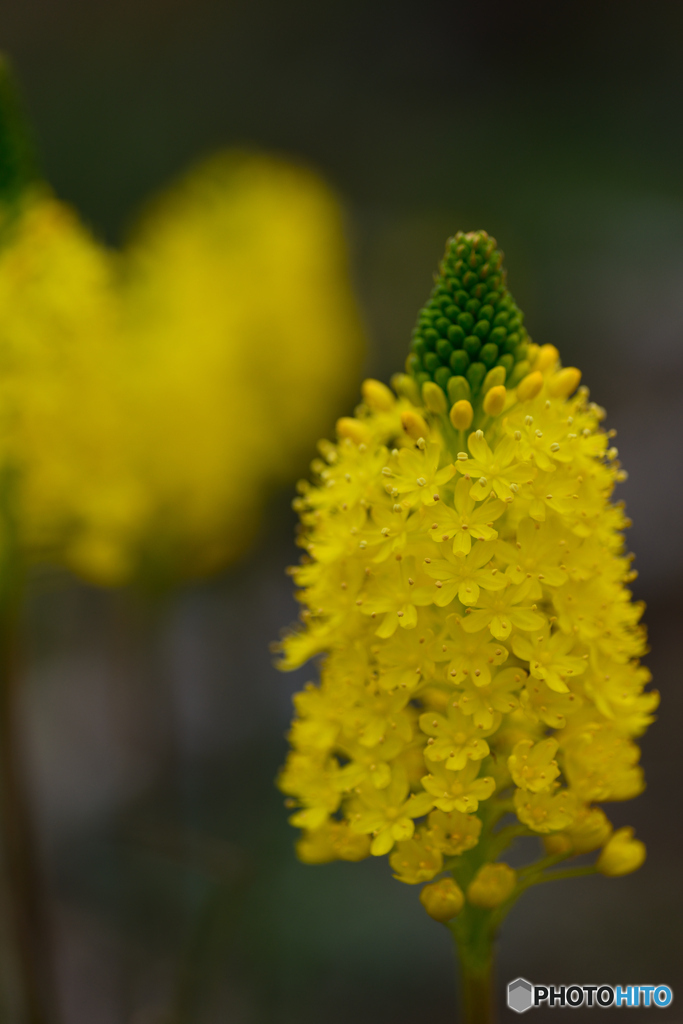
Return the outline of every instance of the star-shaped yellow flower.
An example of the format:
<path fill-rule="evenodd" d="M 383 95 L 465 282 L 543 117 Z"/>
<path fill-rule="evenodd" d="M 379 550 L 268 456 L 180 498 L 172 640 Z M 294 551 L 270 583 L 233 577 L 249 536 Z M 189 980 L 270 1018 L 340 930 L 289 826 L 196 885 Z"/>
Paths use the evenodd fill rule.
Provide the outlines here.
<path fill-rule="evenodd" d="M 429 511 L 433 539 L 438 542 L 453 539 L 453 554 L 466 555 L 471 551 L 472 539 L 488 541 L 496 539 L 497 533 L 492 524 L 505 512 L 505 503 L 499 500 L 492 500 L 479 505 L 470 495 L 471 483 L 466 477 L 461 477 L 455 487 L 452 508 L 446 501 L 442 501 Z"/>
<path fill-rule="evenodd" d="M 481 430 L 477 430 L 468 438 L 468 446 L 473 458 L 466 461 L 458 462 L 457 467 L 460 472 L 467 475 L 473 482 L 470 488 L 470 496 L 476 501 L 483 501 L 493 490 L 499 499 L 512 502 L 514 495 L 510 485 L 529 482 L 534 476 L 535 470 L 531 463 L 521 461 L 518 443 L 510 436 L 504 436 L 492 451 Z"/>
<path fill-rule="evenodd" d="M 439 470 L 439 463 L 444 457 L 444 449 L 436 443 L 429 443 L 423 449 L 415 448 L 403 448 L 396 453 L 389 465 L 382 471 L 387 478 L 387 490 L 393 495 L 399 496 L 411 505 L 419 504 L 432 505 L 439 500 L 438 488 L 452 479 L 456 471 L 455 467 L 450 461 Z"/>

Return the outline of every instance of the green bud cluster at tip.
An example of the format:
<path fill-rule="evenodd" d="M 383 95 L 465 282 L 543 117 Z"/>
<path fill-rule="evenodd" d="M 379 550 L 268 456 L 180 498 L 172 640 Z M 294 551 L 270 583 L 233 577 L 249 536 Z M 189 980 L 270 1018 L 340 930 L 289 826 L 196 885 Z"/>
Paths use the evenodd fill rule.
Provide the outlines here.
<path fill-rule="evenodd" d="M 457 391 L 458 378 L 475 399 L 494 366 L 504 368 L 505 380 L 495 382 L 513 386 L 530 370 L 526 358 L 529 337 L 523 325 L 523 316 L 505 285 L 506 273 L 502 266 L 503 256 L 495 240 L 484 231 L 465 233 L 459 232 L 449 241 L 429 300 L 419 313 L 406 366 L 420 387 L 431 380 L 450 396 Z"/>

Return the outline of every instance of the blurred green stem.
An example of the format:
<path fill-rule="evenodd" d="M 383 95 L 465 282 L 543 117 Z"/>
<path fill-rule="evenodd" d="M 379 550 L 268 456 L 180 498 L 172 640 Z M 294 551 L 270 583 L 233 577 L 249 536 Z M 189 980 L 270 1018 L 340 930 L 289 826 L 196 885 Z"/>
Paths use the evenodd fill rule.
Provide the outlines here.
<path fill-rule="evenodd" d="M 489 926 L 490 913 L 467 905 L 452 928 L 455 940 L 460 970 L 460 980 L 462 1015 L 462 1024 L 494 1024 L 494 994 L 493 979 L 494 957 L 494 942 L 495 936 Z"/>
<path fill-rule="evenodd" d="M 0 563 L 0 805 L 2 848 L 2 867 L 5 873 L 8 908 L 16 959 L 17 984 L 27 1024 L 55 1024 L 58 1018 L 57 1002 L 54 991 L 50 938 L 44 896 L 44 888 L 26 773 L 25 754 L 21 716 L 21 613 L 24 588 L 24 576 L 7 508 L 8 489 L 0 485 L 0 505 L 5 527 L 4 547 Z"/>

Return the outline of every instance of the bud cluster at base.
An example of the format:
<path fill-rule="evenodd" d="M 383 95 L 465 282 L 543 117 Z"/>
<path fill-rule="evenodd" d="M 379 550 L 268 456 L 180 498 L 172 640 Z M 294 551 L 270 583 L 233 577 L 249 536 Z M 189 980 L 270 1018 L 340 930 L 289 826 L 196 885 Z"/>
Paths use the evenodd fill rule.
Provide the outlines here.
<path fill-rule="evenodd" d="M 519 978 L 508 984 L 507 1005 L 516 1012 L 521 1013 L 529 1009 L 543 1005 L 551 1008 L 560 1007 L 578 1008 L 583 1006 L 590 1007 L 653 1007 L 663 1008 L 669 1006 L 673 999 L 673 991 L 668 985 L 643 985 L 613 986 L 604 984 L 590 985 L 533 985 L 525 979 Z"/>

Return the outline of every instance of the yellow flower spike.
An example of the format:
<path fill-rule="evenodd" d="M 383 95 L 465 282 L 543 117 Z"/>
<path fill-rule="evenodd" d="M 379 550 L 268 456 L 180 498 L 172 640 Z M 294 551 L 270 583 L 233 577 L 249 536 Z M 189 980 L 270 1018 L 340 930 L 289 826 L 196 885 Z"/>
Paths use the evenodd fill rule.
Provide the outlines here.
<path fill-rule="evenodd" d="M 407 363 L 413 389 L 401 378 L 394 409 L 375 413 L 367 402 L 357 415 L 372 435 L 368 444 L 325 446 L 313 466 L 315 480 L 298 498 L 305 562 L 294 573 L 304 611 L 300 628 L 282 643 L 287 670 L 321 654 L 320 684 L 298 711 L 282 788 L 302 808 L 306 830 L 342 820 L 354 834 L 369 835 L 372 856 L 388 852 L 395 877 L 408 884 L 429 881 L 444 869 L 468 886 L 468 902 L 451 925 L 465 965 L 483 915 L 495 931 L 496 907 L 510 904 L 535 876 L 533 863 L 519 887 L 512 867 L 498 862 L 506 832 L 491 825 L 512 809 L 519 824 L 552 853 L 587 854 L 607 842 L 599 870 L 618 872 L 641 848 L 632 839 L 609 846 L 610 822 L 594 801 L 629 799 L 644 787 L 636 740 L 652 719 L 658 696 L 646 690 L 650 676 L 637 662 L 646 647 L 639 606 L 627 590 L 632 574 L 621 536 L 628 520 L 611 496 L 622 475 L 598 406 L 588 402 L 575 370 L 561 370 L 556 348 L 532 346 L 506 283 L 500 250 L 484 231 L 451 238 L 429 299 L 419 314 Z M 548 877 L 541 857 L 538 881 Z"/>
<path fill-rule="evenodd" d="M 463 909 L 465 898 L 463 892 L 452 878 L 444 878 L 438 882 L 424 886 L 420 893 L 420 901 L 429 915 L 435 920 L 444 923 L 456 916 Z"/>
<path fill-rule="evenodd" d="M 364 381 L 361 388 L 361 392 L 365 403 L 373 412 L 387 412 L 393 409 L 396 400 L 390 389 L 384 384 L 377 380 L 369 378 Z"/>
<path fill-rule="evenodd" d="M 624 827 L 616 831 L 606 843 L 596 864 L 598 871 L 603 874 L 610 877 L 617 877 L 631 873 L 639 868 L 644 862 L 646 858 L 646 848 L 644 843 L 633 838 L 634 830 L 630 827 Z"/>
<path fill-rule="evenodd" d="M 505 405 L 507 392 L 503 385 L 490 387 L 484 398 L 483 407 L 484 412 L 490 416 L 497 416 L 502 412 Z"/>
<path fill-rule="evenodd" d="M 439 386 L 431 382 L 425 382 L 422 387 L 422 397 L 424 404 L 429 411 L 439 414 L 445 414 L 448 410 L 445 393 Z"/>
<path fill-rule="evenodd" d="M 362 422 L 351 417 L 343 417 L 337 420 L 336 427 L 336 432 L 340 438 L 348 438 L 353 441 L 358 445 L 369 442 L 371 438 L 371 433 Z"/>
<path fill-rule="evenodd" d="M 0 357 L 11 370 L 0 380 L 0 406 L 12 428 L 3 430 L 3 459 L 17 466 L 20 542 L 28 560 L 59 562 L 98 584 L 118 585 L 135 580 L 154 589 L 216 571 L 243 554 L 254 534 L 267 491 L 289 476 L 357 372 L 362 335 L 346 271 L 342 223 L 336 200 L 315 175 L 278 159 L 226 153 L 200 166 L 153 205 L 123 253 L 113 255 L 90 236 L 70 210 L 36 188 L 26 190 L 0 258 Z"/>
<path fill-rule="evenodd" d="M 574 367 L 566 367 L 556 373 L 549 379 L 547 384 L 548 392 L 552 397 L 560 397 L 565 398 L 572 394 L 579 385 L 582 375 L 580 370 Z"/>
<path fill-rule="evenodd" d="M 452 406 L 449 416 L 451 422 L 454 427 L 459 430 L 468 430 L 472 423 L 474 414 L 471 403 L 464 399 L 457 402 Z"/>
<path fill-rule="evenodd" d="M 406 433 L 414 440 L 425 439 L 429 436 L 429 429 L 425 419 L 418 413 L 411 410 L 407 410 L 401 413 L 401 424 Z"/>
<path fill-rule="evenodd" d="M 533 369 L 539 372 L 544 373 L 555 366 L 559 358 L 559 351 L 553 344 L 544 344 L 539 350 L 534 364 Z"/>
<path fill-rule="evenodd" d="M 494 909 L 499 906 L 510 897 L 516 885 L 516 871 L 504 862 L 484 864 L 467 888 L 467 899 L 472 905 L 485 909 Z"/>
<path fill-rule="evenodd" d="M 520 402 L 530 401 L 541 391 L 544 382 L 542 373 L 536 370 L 523 378 L 518 385 L 516 391 L 517 396 Z"/>

